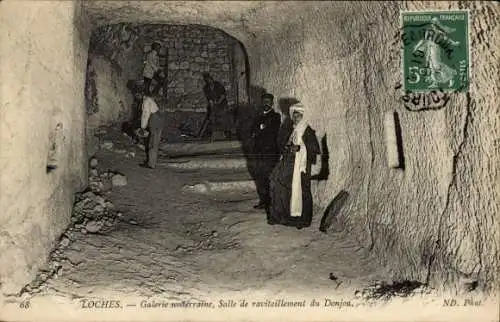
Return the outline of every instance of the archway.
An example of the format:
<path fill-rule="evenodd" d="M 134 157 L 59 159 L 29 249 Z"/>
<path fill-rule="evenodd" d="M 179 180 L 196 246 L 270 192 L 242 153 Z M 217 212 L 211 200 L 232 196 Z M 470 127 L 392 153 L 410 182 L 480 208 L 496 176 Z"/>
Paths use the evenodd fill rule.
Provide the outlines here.
<path fill-rule="evenodd" d="M 165 130 L 163 136 L 167 142 L 178 142 L 196 138 L 204 124 L 207 105 L 207 101 L 203 91 L 204 83 L 202 79 L 202 73 L 210 73 L 225 89 L 229 111 L 233 111 L 230 120 L 235 135 L 238 131 L 237 115 L 240 109 L 249 107 L 248 89 L 249 85 L 249 66 L 246 51 L 242 43 L 221 30 L 203 25 L 127 24 L 104 25 L 94 30 L 90 43 L 87 77 L 87 104 L 89 115 L 89 128 L 95 128 L 106 123 L 130 120 L 137 128 L 140 117 L 140 103 L 131 95 L 144 86 L 142 73 L 145 57 L 150 50 L 153 42 L 160 43 L 158 81 L 154 80 L 152 86 L 156 89 L 155 100 L 161 109 L 167 113 Z"/>

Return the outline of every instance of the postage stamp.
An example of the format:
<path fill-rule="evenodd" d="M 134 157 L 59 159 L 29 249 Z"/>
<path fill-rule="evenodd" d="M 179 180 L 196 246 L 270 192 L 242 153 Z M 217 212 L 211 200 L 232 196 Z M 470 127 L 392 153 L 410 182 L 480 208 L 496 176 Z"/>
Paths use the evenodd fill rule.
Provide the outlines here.
<path fill-rule="evenodd" d="M 427 93 L 438 89 L 443 92 L 464 92 L 468 91 L 470 77 L 469 26 L 470 11 L 466 10 L 458 11 L 413 11 L 401 12 L 400 21 L 403 30 L 402 39 L 403 44 L 402 53 L 403 83 L 404 91 Z"/>

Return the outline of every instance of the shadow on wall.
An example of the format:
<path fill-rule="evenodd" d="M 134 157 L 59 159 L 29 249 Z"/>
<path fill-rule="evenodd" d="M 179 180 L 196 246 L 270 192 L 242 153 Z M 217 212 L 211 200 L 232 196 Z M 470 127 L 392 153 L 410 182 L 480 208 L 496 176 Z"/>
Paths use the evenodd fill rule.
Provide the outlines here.
<path fill-rule="evenodd" d="M 278 102 L 278 107 L 284 117 L 282 123 L 278 137 L 278 144 L 281 150 L 283 149 L 287 141 L 293 130 L 293 125 L 290 116 L 290 107 L 295 104 L 300 102 L 295 98 L 281 98 Z"/>
<path fill-rule="evenodd" d="M 260 86 L 252 85 L 250 85 L 249 92 L 249 101 L 252 106 L 256 107 L 260 104 L 261 100 L 261 96 L 265 93 L 267 93 L 267 90 L 264 88 Z"/>
<path fill-rule="evenodd" d="M 92 64 L 92 59 L 88 59 L 86 71 L 85 86 L 85 91 L 84 93 L 86 110 L 88 115 L 93 115 L 99 111 L 99 105 L 97 93 L 96 77 L 96 73 Z"/>
<path fill-rule="evenodd" d="M 329 153 L 326 133 L 321 140 L 321 167 L 319 172 L 311 177 L 312 180 L 323 181 L 328 180 L 330 172 L 329 171 Z"/>
<path fill-rule="evenodd" d="M 283 113 L 285 115 L 289 118 L 290 111 L 290 107 L 295 104 L 299 103 L 300 101 L 295 98 L 292 98 L 289 97 L 285 98 L 281 98 L 278 103 L 279 108 Z"/>
<path fill-rule="evenodd" d="M 140 125 L 141 112 L 141 108 L 142 100 L 141 100 L 139 95 L 138 94 L 143 92 L 144 88 L 142 85 L 133 80 L 128 80 L 126 87 L 129 89 L 131 94 L 132 94 L 133 98 L 131 109 L 132 110 L 130 122 L 137 129 Z"/>
<path fill-rule="evenodd" d="M 399 116 L 395 111 L 394 113 L 395 129 L 396 141 L 398 156 L 399 168 L 402 170 L 406 169 L 405 168 L 405 160 L 403 146 L 403 141 L 401 123 L 399 117 Z"/>
<path fill-rule="evenodd" d="M 332 230 L 335 232 L 341 231 L 343 227 L 339 225 L 340 223 L 337 219 L 340 212 L 342 208 L 346 202 L 349 196 L 348 192 L 344 190 L 341 190 L 330 203 L 325 210 L 320 224 L 319 230 L 324 233 L 328 233 L 328 231 L 333 224 Z"/>

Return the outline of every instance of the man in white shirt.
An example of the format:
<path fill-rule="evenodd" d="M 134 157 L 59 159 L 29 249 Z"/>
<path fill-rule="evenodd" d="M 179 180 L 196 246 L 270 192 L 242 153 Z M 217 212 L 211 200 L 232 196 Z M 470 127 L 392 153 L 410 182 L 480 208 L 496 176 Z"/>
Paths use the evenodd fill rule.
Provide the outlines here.
<path fill-rule="evenodd" d="M 155 168 L 160 142 L 164 125 L 164 117 L 156 103 L 147 92 L 143 96 L 141 127 L 139 130 L 143 135 L 148 127 L 149 133 L 146 146 L 146 152 L 147 158 L 145 162 L 141 164 L 141 167 Z"/>
<path fill-rule="evenodd" d="M 143 75 L 144 81 L 144 86 L 146 93 L 155 93 L 161 84 L 162 83 L 162 79 L 159 74 L 160 70 L 159 57 L 159 52 L 162 46 L 157 42 L 152 43 L 152 49 L 147 53 L 145 62 L 144 63 Z M 150 88 L 153 79 L 157 81 L 157 84 L 152 92 Z"/>

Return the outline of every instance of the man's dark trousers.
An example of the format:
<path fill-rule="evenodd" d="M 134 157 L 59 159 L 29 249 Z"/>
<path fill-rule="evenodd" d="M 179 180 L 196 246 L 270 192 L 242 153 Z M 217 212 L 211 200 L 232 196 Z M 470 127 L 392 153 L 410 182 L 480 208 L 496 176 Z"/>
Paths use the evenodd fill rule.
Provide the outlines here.
<path fill-rule="evenodd" d="M 279 155 L 275 154 L 268 154 L 262 155 L 256 154 L 258 155 L 254 155 L 255 176 L 255 180 L 258 196 L 259 194 L 260 203 L 267 205 L 269 205 L 270 199 L 270 194 L 269 190 L 270 182 L 270 175 L 277 163 L 279 159 Z"/>
<path fill-rule="evenodd" d="M 256 136 L 254 137 L 253 162 L 253 172 L 257 190 L 260 200 L 260 204 L 268 205 L 270 201 L 269 188 L 269 181 L 270 175 L 276 164 L 279 160 L 279 152 L 277 138 L 281 122 L 279 114 L 271 110 L 267 113 L 259 115 L 254 121 L 252 133 Z"/>
<path fill-rule="evenodd" d="M 160 87 L 162 86 L 163 78 L 160 77 L 158 73 L 155 73 L 152 79 L 150 78 L 144 77 L 144 86 L 145 92 L 151 95 L 159 93 L 158 92 Z M 158 83 L 156 84 L 154 89 L 152 90 L 150 89 L 153 78 Z"/>
<path fill-rule="evenodd" d="M 150 115 L 149 126 L 150 134 L 147 140 L 146 150 L 147 160 L 147 165 L 152 168 L 155 168 L 157 160 L 159 147 L 160 146 L 162 134 L 165 123 L 164 114 L 161 112 L 157 112 Z"/>

